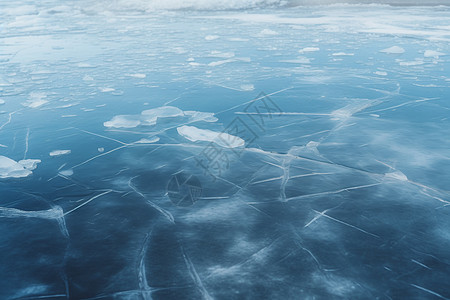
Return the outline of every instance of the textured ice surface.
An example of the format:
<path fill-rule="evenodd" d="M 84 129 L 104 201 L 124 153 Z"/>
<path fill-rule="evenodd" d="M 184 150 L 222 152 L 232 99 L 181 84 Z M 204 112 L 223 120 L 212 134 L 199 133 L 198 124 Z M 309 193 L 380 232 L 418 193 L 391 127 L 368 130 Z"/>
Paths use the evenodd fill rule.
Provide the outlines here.
<path fill-rule="evenodd" d="M 129 0 L 29 1 L 0 1 L 0 100 L 0 172 L 0 299 L 395 299 L 450 299 L 450 101 L 450 11 L 448 7 L 339 6 L 294 7 L 294 1 L 213 0 L 165 1 Z M 71 149 L 70 155 L 50 157 L 51 151 Z M 231 139 L 217 139 L 218 133 L 227 133 Z M 416 0 L 390 0 L 399 4 Z M 405 51 L 391 51 L 395 45 Z"/>

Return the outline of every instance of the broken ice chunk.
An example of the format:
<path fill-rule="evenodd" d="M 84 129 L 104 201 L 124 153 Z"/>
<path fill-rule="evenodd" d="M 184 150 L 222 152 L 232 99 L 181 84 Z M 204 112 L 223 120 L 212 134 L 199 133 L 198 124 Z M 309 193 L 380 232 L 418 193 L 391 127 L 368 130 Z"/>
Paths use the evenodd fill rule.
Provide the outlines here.
<path fill-rule="evenodd" d="M 0 105 L 6 104 L 4 103 L 6 102 L 2 99 L 0 99 Z"/>
<path fill-rule="evenodd" d="M 183 111 L 176 107 L 170 106 L 165 106 L 161 107 L 147 110 L 145 110 L 141 113 L 143 125 L 155 125 L 157 121 L 158 118 L 164 118 L 175 117 L 184 116 L 184 115 Z"/>
<path fill-rule="evenodd" d="M 215 40 L 219 38 L 219 36 L 215 35 L 207 35 L 209 36 L 205 36 L 205 40 L 211 41 L 209 40 Z"/>
<path fill-rule="evenodd" d="M 214 142 L 220 146 L 228 148 L 233 148 L 240 147 L 245 145 L 245 141 L 239 137 L 235 136 L 222 132 L 217 132 L 205 129 L 200 129 L 196 127 L 192 126 L 187 126 L 185 125 L 177 128 L 178 133 L 185 138 L 193 142 L 200 141 Z"/>
<path fill-rule="evenodd" d="M 135 142 L 137 144 L 146 144 L 158 142 L 160 139 L 159 137 L 155 136 L 148 139 L 146 138 L 143 138 Z"/>
<path fill-rule="evenodd" d="M 218 120 L 215 116 L 214 118 L 214 113 L 205 112 L 193 111 L 184 111 L 184 113 L 185 115 L 190 117 L 189 123 L 190 122 L 202 121 L 209 122 L 215 122 Z"/>
<path fill-rule="evenodd" d="M 104 126 L 110 128 L 132 128 L 136 127 L 141 124 L 140 120 L 136 116 L 130 115 L 118 115 L 113 117 L 110 121 L 104 122 Z"/>
<path fill-rule="evenodd" d="M 426 50 L 424 53 L 424 57 L 431 58 L 439 58 L 439 56 L 443 56 L 447 54 L 440 52 L 432 50 Z"/>
<path fill-rule="evenodd" d="M 405 51 L 402 47 L 396 46 L 392 46 L 392 47 L 381 50 L 379 51 L 383 53 L 394 54 L 400 54 L 405 53 Z"/>
<path fill-rule="evenodd" d="M 402 181 L 408 181 L 408 179 L 406 175 L 399 171 L 395 171 L 395 172 L 386 173 L 385 176 L 385 177 L 393 179 L 396 179 Z"/>
<path fill-rule="evenodd" d="M 312 52 L 320 51 L 320 48 L 316 47 L 306 47 L 304 48 L 300 50 L 299 49 L 299 53 Z"/>
<path fill-rule="evenodd" d="M 74 174 L 72 173 L 74 173 L 72 169 L 65 169 L 67 170 L 63 170 L 58 173 L 64 176 L 68 176 L 66 177 L 71 176 Z"/>
<path fill-rule="evenodd" d="M 47 103 L 48 103 L 48 101 L 44 99 L 48 96 L 44 93 L 38 92 L 31 92 L 30 95 L 29 100 L 21 104 L 24 106 L 32 108 L 37 108 Z"/>
<path fill-rule="evenodd" d="M 4 156 L 0 156 L 0 178 L 19 178 L 26 177 L 32 174 L 32 172 L 24 167 L 23 165 L 9 158 Z"/>
<path fill-rule="evenodd" d="M 71 150 L 56 150 L 52 151 L 48 154 L 52 157 L 64 155 L 67 155 L 71 153 Z"/>
<path fill-rule="evenodd" d="M 25 169 L 29 170 L 33 170 L 37 168 L 37 164 L 42 162 L 38 159 L 26 159 L 24 160 L 20 160 L 18 163 L 22 165 Z"/>

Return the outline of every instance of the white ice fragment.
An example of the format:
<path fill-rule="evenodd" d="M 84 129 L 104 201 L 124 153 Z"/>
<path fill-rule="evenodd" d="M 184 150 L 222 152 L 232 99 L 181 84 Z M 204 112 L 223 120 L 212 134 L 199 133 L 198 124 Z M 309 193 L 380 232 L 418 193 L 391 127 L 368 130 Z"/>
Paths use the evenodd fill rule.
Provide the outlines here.
<path fill-rule="evenodd" d="M 189 140 L 194 142 L 199 141 L 214 142 L 220 146 L 228 148 L 232 148 L 241 147 L 245 145 L 245 141 L 239 137 L 235 136 L 222 132 L 217 132 L 205 129 L 200 129 L 196 127 L 192 126 L 188 126 L 184 125 L 185 126 L 178 127 L 177 130 L 180 135 Z"/>
<path fill-rule="evenodd" d="M 399 61 L 399 65 L 404 66 L 412 66 L 423 65 L 425 62 L 423 60 L 417 59 L 418 60 L 410 61 Z"/>
<path fill-rule="evenodd" d="M 338 53 L 333 53 L 332 56 L 352 56 L 355 54 L 353 53 L 337 52 Z"/>
<path fill-rule="evenodd" d="M 79 63 L 78 62 L 77 67 L 82 68 L 92 68 L 93 66 L 87 63 Z"/>
<path fill-rule="evenodd" d="M 387 72 L 381 71 L 377 71 L 373 73 L 380 76 L 386 76 L 389 74 Z"/>
<path fill-rule="evenodd" d="M 143 138 L 135 142 L 137 144 L 148 144 L 157 142 L 161 139 L 159 137 L 155 136 L 148 139 L 146 138 Z"/>
<path fill-rule="evenodd" d="M 299 53 L 311 52 L 315 52 L 320 51 L 320 48 L 316 47 L 306 47 L 304 48 L 300 50 L 299 49 Z"/>
<path fill-rule="evenodd" d="M 26 159 L 24 160 L 20 160 L 18 163 L 20 164 L 26 169 L 31 171 L 37 168 L 37 164 L 42 162 L 38 159 Z"/>
<path fill-rule="evenodd" d="M 52 157 L 58 156 L 67 155 L 71 153 L 71 150 L 56 150 L 52 151 L 48 154 Z"/>
<path fill-rule="evenodd" d="M 269 36 L 278 35 L 279 33 L 270 29 L 264 29 L 258 34 L 261 36 L 265 36 L 263 35 Z"/>
<path fill-rule="evenodd" d="M 47 94 L 40 92 L 31 92 L 30 95 L 29 100 L 21 104 L 27 107 L 33 108 L 37 108 L 47 103 L 48 103 L 48 101 L 44 99 L 47 97 Z"/>
<path fill-rule="evenodd" d="M 6 102 L 2 99 L 0 99 L 0 105 L 6 104 L 4 103 Z"/>
<path fill-rule="evenodd" d="M 209 63 L 208 66 L 212 66 L 213 67 L 228 63 L 237 61 L 234 59 L 225 59 L 227 60 L 222 60 Z"/>
<path fill-rule="evenodd" d="M 440 52 L 432 50 L 426 50 L 424 53 L 424 57 L 431 58 L 439 58 L 439 56 L 443 56 L 447 54 Z"/>
<path fill-rule="evenodd" d="M 393 179 L 396 179 L 402 181 L 408 181 L 408 179 L 406 175 L 399 171 L 395 171 L 395 172 L 386 173 L 385 176 L 385 177 Z"/>
<path fill-rule="evenodd" d="M 205 35 L 205 40 L 211 41 L 209 40 L 215 40 L 219 38 L 219 36 L 215 35 L 207 35 L 206 37 Z"/>
<path fill-rule="evenodd" d="M 97 149 L 99 153 L 102 153 L 106 150 L 102 147 L 100 147 Z"/>
<path fill-rule="evenodd" d="M 184 111 L 184 113 L 185 115 L 190 117 L 189 123 L 190 122 L 202 121 L 209 122 L 215 122 L 219 119 L 214 116 L 214 113 L 205 112 L 193 111 Z"/>
<path fill-rule="evenodd" d="M 240 89 L 244 91 L 253 91 L 255 89 L 253 84 L 244 84 L 240 86 Z"/>
<path fill-rule="evenodd" d="M 137 116 L 129 115 L 118 115 L 113 117 L 110 121 L 104 122 L 104 126 L 110 128 L 133 128 L 139 126 L 141 123 Z"/>
<path fill-rule="evenodd" d="M 115 90 L 114 88 L 106 87 L 99 87 L 100 92 L 104 93 L 111 92 L 115 91 Z"/>
<path fill-rule="evenodd" d="M 334 111 L 330 114 L 333 116 L 332 120 L 338 120 L 347 119 L 349 118 L 353 115 L 373 105 L 375 101 L 361 101 L 363 102 L 359 102 L 352 104 L 350 104 L 344 107 Z"/>
<path fill-rule="evenodd" d="M 19 178 L 26 177 L 32 174 L 32 172 L 24 167 L 23 165 L 9 158 L 4 156 L 0 156 L 0 178 Z"/>
<path fill-rule="evenodd" d="M 235 53 L 233 52 L 222 52 L 218 51 L 214 50 L 216 51 L 211 51 L 210 55 L 208 55 L 209 57 L 226 58 L 231 58 L 235 56 Z"/>
<path fill-rule="evenodd" d="M 138 73 L 134 73 L 136 74 L 125 74 L 130 77 L 142 79 L 146 78 L 146 74 Z"/>
<path fill-rule="evenodd" d="M 311 60 L 309 58 L 305 57 L 298 57 L 297 59 L 285 60 L 280 61 L 286 63 L 303 64 L 307 64 L 311 63 Z"/>
<path fill-rule="evenodd" d="M 157 122 L 158 118 L 166 118 L 179 117 L 184 116 L 184 115 L 183 111 L 176 107 L 170 106 L 162 106 L 164 107 L 160 107 L 152 109 L 142 111 L 141 115 L 142 119 L 142 123 L 145 125 L 155 125 Z"/>
<path fill-rule="evenodd" d="M 58 173 L 62 175 L 65 176 L 72 176 L 74 172 L 73 171 L 72 169 L 66 169 L 68 170 L 63 170 Z"/>
<path fill-rule="evenodd" d="M 405 53 L 405 51 L 402 47 L 396 46 L 392 46 L 392 47 L 381 50 L 379 51 L 383 53 L 394 54 L 400 54 Z"/>

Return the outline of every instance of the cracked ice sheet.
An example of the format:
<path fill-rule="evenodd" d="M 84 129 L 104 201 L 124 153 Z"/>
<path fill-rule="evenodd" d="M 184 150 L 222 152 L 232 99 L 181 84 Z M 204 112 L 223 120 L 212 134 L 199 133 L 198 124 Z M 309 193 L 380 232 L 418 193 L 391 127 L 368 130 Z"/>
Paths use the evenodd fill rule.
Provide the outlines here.
<path fill-rule="evenodd" d="M 99 10 L 47 1 L 31 6 L 4 2 L 0 14 L 7 27 L 1 27 L 0 122 L 0 155 L 16 160 L 34 158 L 42 161 L 29 177 L 0 179 L 1 280 L 0 298 L 43 297 L 83 299 L 142 298 L 162 299 L 281 298 L 399 298 L 450 297 L 446 282 L 449 275 L 449 142 L 449 58 L 447 8 L 334 7 L 257 11 L 236 16 L 236 12 L 132 13 Z M 176 129 L 198 118 L 218 121 L 191 124 L 215 132 L 222 132 L 237 117 L 242 118 L 258 137 L 239 153 L 221 147 L 230 161 L 214 181 L 194 158 L 203 152 L 208 143 L 193 142 L 179 135 Z M 175 207 L 167 195 L 168 181 L 180 172 L 196 176 L 202 184 L 202 196 L 190 207 Z M 154 125 L 125 128 L 107 128 L 102 124 L 118 115 L 135 116 L 141 112 L 164 106 L 176 107 L 185 115 L 148 120 Z M 247 107 L 261 90 L 270 96 L 284 112 L 271 118 Z M 71 149 L 71 155 L 48 157 L 54 149 Z M 396 46 L 405 50 L 397 53 L 379 52 Z M 32 168 L 37 161 L 25 161 L 21 166 Z"/>

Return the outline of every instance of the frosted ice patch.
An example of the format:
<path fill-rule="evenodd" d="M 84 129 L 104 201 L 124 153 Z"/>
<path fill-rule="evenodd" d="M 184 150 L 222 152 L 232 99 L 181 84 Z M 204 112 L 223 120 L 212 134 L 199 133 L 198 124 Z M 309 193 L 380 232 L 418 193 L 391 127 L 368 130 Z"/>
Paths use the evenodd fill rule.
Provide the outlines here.
<path fill-rule="evenodd" d="M 130 77 L 142 79 L 146 78 L 146 74 L 138 73 L 134 73 L 136 74 L 125 74 Z"/>
<path fill-rule="evenodd" d="M 211 53 L 207 56 L 211 57 L 224 58 L 231 58 L 235 56 L 235 53 L 233 52 L 225 52 L 215 51 L 211 51 Z"/>
<path fill-rule="evenodd" d="M 417 60 L 413 61 L 399 61 L 399 65 L 402 66 L 414 66 L 423 65 L 425 62 L 421 60 Z"/>
<path fill-rule="evenodd" d="M 18 163 L 22 165 L 24 168 L 31 171 L 37 168 L 37 164 L 41 163 L 41 160 L 37 159 L 26 159 L 24 160 L 20 160 Z"/>
<path fill-rule="evenodd" d="M 207 35 L 206 37 L 205 35 L 205 40 L 212 41 L 210 40 L 215 40 L 219 38 L 219 36 L 215 35 Z"/>
<path fill-rule="evenodd" d="M 338 53 L 333 53 L 332 56 L 354 56 L 354 53 L 336 52 Z"/>
<path fill-rule="evenodd" d="M 112 128 L 133 128 L 138 126 L 141 124 L 140 120 L 136 119 L 136 117 L 131 115 L 118 115 L 116 116 L 115 116 L 109 121 L 103 123 L 105 127 Z"/>
<path fill-rule="evenodd" d="M 0 156 L 0 178 L 19 178 L 26 177 L 32 174 L 31 170 L 26 169 L 23 165 L 9 158 L 4 156 Z"/>
<path fill-rule="evenodd" d="M 176 107 L 170 106 L 165 106 L 157 108 L 142 111 L 141 115 L 142 117 L 142 123 L 145 125 L 155 125 L 157 122 L 158 118 L 167 118 L 184 116 L 184 115 L 183 111 Z"/>
<path fill-rule="evenodd" d="M 440 52 L 432 50 L 426 50 L 424 53 L 424 57 L 431 58 L 439 58 L 439 56 L 443 56 L 447 54 Z"/>
<path fill-rule="evenodd" d="M 354 114 L 364 110 L 369 107 L 373 105 L 375 101 L 365 101 L 363 102 L 359 102 L 352 104 L 350 104 L 344 107 L 334 111 L 330 114 L 333 116 L 332 120 L 340 120 L 349 118 L 354 115 Z"/>
<path fill-rule="evenodd" d="M 45 99 L 47 96 L 47 94 L 40 92 L 32 92 L 31 94 L 30 92 L 29 100 L 28 100 L 21 105 L 32 108 L 37 108 L 49 102 Z"/>
<path fill-rule="evenodd" d="M 94 80 L 91 76 L 87 75 L 86 74 L 83 78 L 83 81 L 93 81 Z"/>
<path fill-rule="evenodd" d="M 190 122 L 202 121 L 209 122 L 215 122 L 218 120 L 214 115 L 214 113 L 205 112 L 191 111 L 184 111 L 184 113 L 185 115 L 190 117 L 189 123 Z"/>
<path fill-rule="evenodd" d="M 406 175 L 399 171 L 394 171 L 396 172 L 387 173 L 386 172 L 385 177 L 395 179 L 402 181 L 408 181 L 408 179 Z"/>
<path fill-rule="evenodd" d="M 373 73 L 380 76 L 386 76 L 389 74 L 387 72 L 381 71 L 377 71 Z"/>
<path fill-rule="evenodd" d="M 405 53 L 405 51 L 402 47 L 396 46 L 392 46 L 392 47 L 381 50 L 380 51 L 380 52 L 390 54 L 400 54 Z"/>
<path fill-rule="evenodd" d="M 299 49 L 299 53 L 314 52 L 320 51 L 320 48 L 316 47 L 306 47 L 304 48 L 300 50 Z"/>
<path fill-rule="evenodd" d="M 264 29 L 258 34 L 261 36 L 271 36 L 278 35 L 279 33 L 270 29 Z"/>
<path fill-rule="evenodd" d="M 65 176 L 72 176 L 74 172 L 73 171 L 72 169 L 66 169 L 68 170 L 63 170 L 58 173 L 62 175 Z"/>
<path fill-rule="evenodd" d="M 155 136 L 156 137 L 152 137 L 147 139 L 148 138 L 143 138 L 135 142 L 137 144 L 148 144 L 157 142 L 161 139 L 159 137 Z"/>
<path fill-rule="evenodd" d="M 240 89 L 244 91 L 253 91 L 255 89 L 253 84 L 244 84 L 240 86 Z"/>
<path fill-rule="evenodd" d="M 71 150 L 56 150 L 52 151 L 48 154 L 52 157 L 58 156 L 67 155 L 71 153 Z"/>
<path fill-rule="evenodd" d="M 239 137 L 235 136 L 225 133 L 221 132 L 217 132 L 205 129 L 200 129 L 196 127 L 192 126 L 187 126 L 185 125 L 177 128 L 178 133 L 185 138 L 193 142 L 199 141 L 212 142 L 216 143 L 220 146 L 228 148 L 232 148 L 241 147 L 245 145 L 245 141 Z"/>
<path fill-rule="evenodd" d="M 225 59 L 227 60 L 222 60 L 209 63 L 208 66 L 212 66 L 213 67 L 221 65 L 228 63 L 234 62 L 237 60 L 233 59 Z"/>
<path fill-rule="evenodd" d="M 100 153 L 102 153 L 106 150 L 102 147 L 98 147 L 100 148 L 97 148 L 97 151 Z"/>
<path fill-rule="evenodd" d="M 309 58 L 305 57 L 298 57 L 297 59 L 287 60 L 283 60 L 279 62 L 283 62 L 286 63 L 303 64 L 307 64 L 311 63 L 311 60 Z"/>
<path fill-rule="evenodd" d="M 2 99 L 0 99 L 0 105 L 6 104 L 4 103 L 6 102 Z"/>
<path fill-rule="evenodd" d="M 115 91 L 115 90 L 114 88 L 106 87 L 101 87 L 99 88 L 100 92 L 104 93 L 111 92 Z"/>
<path fill-rule="evenodd" d="M 113 117 L 110 121 L 104 122 L 104 126 L 110 128 L 133 128 L 142 125 L 149 126 L 156 125 L 159 119 L 168 118 L 178 118 L 189 117 L 189 122 L 205 121 L 208 122 L 216 122 L 218 119 L 214 117 L 214 113 L 194 111 L 184 111 L 176 107 L 172 106 L 164 106 L 156 108 L 142 111 L 140 115 L 118 115 Z"/>

